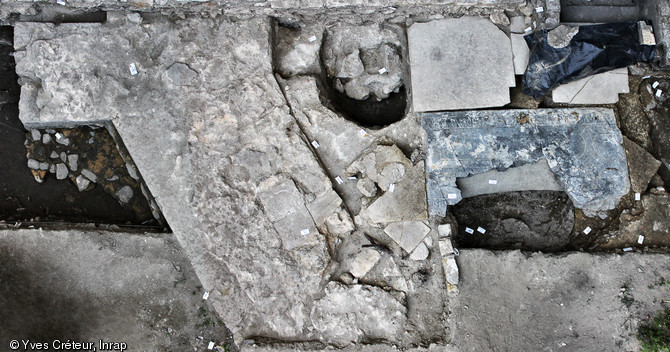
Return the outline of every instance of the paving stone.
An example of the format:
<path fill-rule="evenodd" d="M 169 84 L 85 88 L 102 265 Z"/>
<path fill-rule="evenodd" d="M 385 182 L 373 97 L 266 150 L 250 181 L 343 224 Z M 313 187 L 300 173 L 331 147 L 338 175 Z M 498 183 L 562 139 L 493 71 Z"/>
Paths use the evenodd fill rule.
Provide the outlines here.
<path fill-rule="evenodd" d="M 374 249 L 364 249 L 357 254 L 348 264 L 349 272 L 353 277 L 357 278 L 361 278 L 365 276 L 375 265 L 381 257 L 381 253 Z"/>
<path fill-rule="evenodd" d="M 515 86 L 514 70 L 510 39 L 489 20 L 465 16 L 458 19 L 447 19 L 413 24 L 408 30 L 408 39 L 412 85 L 413 109 L 418 112 L 502 106 L 510 102 L 509 88 Z"/>
<path fill-rule="evenodd" d="M 514 70 L 516 75 L 522 75 L 525 73 L 528 63 L 530 55 L 530 50 L 525 40 L 522 35 L 518 34 L 511 34 L 511 40 L 513 56 Z"/>
<path fill-rule="evenodd" d="M 383 231 L 390 236 L 396 243 L 408 253 L 411 253 L 416 247 L 425 237 L 430 232 L 430 228 L 421 221 L 406 221 L 402 222 L 395 222 L 388 225 Z"/>
<path fill-rule="evenodd" d="M 557 103 L 562 103 L 586 105 L 615 104 L 618 101 L 620 93 L 629 93 L 628 74 L 628 68 L 620 68 L 615 70 L 594 75 L 556 87 L 552 92 L 552 100 Z"/>
<path fill-rule="evenodd" d="M 430 253 L 430 252 L 427 246 L 423 243 L 419 243 L 410 256 L 410 259 L 417 261 L 421 261 L 427 259 Z"/>
<path fill-rule="evenodd" d="M 468 111 L 448 113 L 428 113 L 423 115 L 423 124 L 427 134 L 427 188 L 430 214 L 444 216 L 448 204 L 456 204 L 460 199 L 460 191 L 456 186 L 456 178 L 485 172 L 493 169 L 502 170 L 519 163 L 532 163 L 544 158 L 557 179 L 576 207 L 581 209 L 591 217 L 602 211 L 614 208 L 630 188 L 625 154 L 622 146 L 623 140 L 620 132 L 617 128 L 613 111 L 608 109 L 541 109 L 535 110 Z M 456 198 L 449 198 L 448 194 L 458 194 Z M 607 159 L 600 156 L 608 155 Z"/>
<path fill-rule="evenodd" d="M 396 184 L 393 192 L 388 191 L 374 201 L 365 211 L 373 223 L 384 223 L 397 221 L 416 220 L 422 220 L 427 218 L 426 190 L 425 186 L 424 167 L 424 162 L 422 161 L 411 168 L 402 181 Z"/>

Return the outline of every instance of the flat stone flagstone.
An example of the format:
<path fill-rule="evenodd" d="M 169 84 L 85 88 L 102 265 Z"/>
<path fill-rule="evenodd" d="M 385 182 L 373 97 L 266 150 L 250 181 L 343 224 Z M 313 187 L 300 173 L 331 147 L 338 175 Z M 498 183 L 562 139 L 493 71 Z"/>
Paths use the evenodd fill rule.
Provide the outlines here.
<path fill-rule="evenodd" d="M 552 92 L 552 100 L 558 103 L 598 105 L 599 104 L 613 104 L 617 102 L 619 93 L 629 93 L 628 76 L 628 68 L 622 68 L 598 74 L 565 84 L 555 88 Z"/>
<path fill-rule="evenodd" d="M 515 86 L 513 59 L 510 40 L 507 35 L 488 20 L 474 17 L 464 17 L 457 19 L 448 19 L 414 24 L 409 28 L 408 37 L 414 111 L 418 112 L 502 106 L 510 102 L 509 87 Z"/>
<path fill-rule="evenodd" d="M 588 215 L 594 215 L 601 211 L 613 209 L 621 197 L 630 190 L 626 158 L 622 145 L 622 136 L 617 128 L 613 111 L 608 109 L 541 109 L 533 110 L 467 111 L 423 114 L 423 126 L 427 134 L 427 151 L 426 168 L 429 211 L 431 215 L 445 215 L 447 206 L 460 202 L 461 193 L 456 184 L 456 179 L 496 169 L 500 170 L 521 164 L 533 163 L 546 158 L 551 170 L 576 207 L 581 209 Z"/>

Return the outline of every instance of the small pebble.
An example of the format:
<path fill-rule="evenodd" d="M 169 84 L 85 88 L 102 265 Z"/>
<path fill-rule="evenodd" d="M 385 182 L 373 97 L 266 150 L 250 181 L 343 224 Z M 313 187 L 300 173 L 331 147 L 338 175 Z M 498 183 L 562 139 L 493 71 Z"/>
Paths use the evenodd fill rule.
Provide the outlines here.
<path fill-rule="evenodd" d="M 43 144 L 47 144 L 51 142 L 52 140 L 52 139 L 51 135 L 47 134 L 44 134 L 42 137 L 42 142 Z"/>
<path fill-rule="evenodd" d="M 72 154 L 67 156 L 68 164 L 70 170 L 72 171 L 76 171 L 78 168 L 78 154 Z"/>
<path fill-rule="evenodd" d="M 134 167 L 127 163 L 126 162 L 126 167 L 129 174 L 133 179 L 138 180 L 139 180 L 139 176 L 136 171 Z"/>
<path fill-rule="evenodd" d="M 127 185 L 123 187 L 115 194 L 118 199 L 121 203 L 127 203 L 132 199 L 133 195 L 133 191 L 131 187 Z"/>
<path fill-rule="evenodd" d="M 70 140 L 63 135 L 63 134 L 59 132 L 55 134 L 56 138 L 56 142 L 65 146 L 67 146 L 70 144 Z"/>
<path fill-rule="evenodd" d="M 61 152 L 60 154 L 60 158 L 63 163 L 67 162 L 67 156 L 66 152 Z"/>
<path fill-rule="evenodd" d="M 59 157 L 59 154 L 54 151 L 53 150 L 50 156 L 51 158 L 55 159 Z"/>
<path fill-rule="evenodd" d="M 39 169 L 44 171 L 49 170 L 49 168 L 50 164 L 46 162 L 40 162 L 39 165 Z"/>
<path fill-rule="evenodd" d="M 85 177 L 81 175 L 78 175 L 75 180 L 77 187 L 80 192 L 86 190 L 90 184 L 90 180 L 89 180 Z"/>

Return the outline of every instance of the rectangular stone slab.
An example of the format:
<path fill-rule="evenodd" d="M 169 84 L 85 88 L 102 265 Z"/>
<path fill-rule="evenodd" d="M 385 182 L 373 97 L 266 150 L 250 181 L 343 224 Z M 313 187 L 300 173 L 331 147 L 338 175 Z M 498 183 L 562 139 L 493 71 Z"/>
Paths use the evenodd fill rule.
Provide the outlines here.
<path fill-rule="evenodd" d="M 412 87 L 413 109 L 418 112 L 502 106 L 510 102 L 509 87 L 515 86 L 513 60 L 510 39 L 489 20 L 468 16 L 457 19 L 446 19 L 414 24 L 409 28 L 408 37 Z"/>
<path fill-rule="evenodd" d="M 539 109 L 531 110 L 465 111 L 422 114 L 422 123 L 427 135 L 427 156 L 426 161 L 427 195 L 431 215 L 445 215 L 447 206 L 460 202 L 461 193 L 456 184 L 456 179 L 493 170 L 501 170 L 546 159 L 556 179 L 570 197 L 576 207 L 581 209 L 589 216 L 614 208 L 622 196 L 628 193 L 630 186 L 626 158 L 622 144 L 622 136 L 616 125 L 614 114 L 611 109 Z"/>

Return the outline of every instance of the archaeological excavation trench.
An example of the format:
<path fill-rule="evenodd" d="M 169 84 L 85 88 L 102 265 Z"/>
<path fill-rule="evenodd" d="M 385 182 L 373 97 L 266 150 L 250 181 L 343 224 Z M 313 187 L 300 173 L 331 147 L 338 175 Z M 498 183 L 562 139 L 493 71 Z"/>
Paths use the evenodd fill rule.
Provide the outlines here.
<path fill-rule="evenodd" d="M 639 350 L 638 329 L 667 306 L 670 238 L 670 169 L 667 31 L 661 18 L 670 13 L 670 3 L 597 1 L 585 7 L 579 0 L 472 0 L 403 4 L 324 1 L 197 2 L 165 0 L 104 4 L 60 0 L 55 4 L 12 2 L 0 9 L 3 78 L 0 82 L 2 153 L 8 172 L 0 174 L 4 199 L 0 237 L 0 327 L 0 349 L 16 339 L 60 339 L 122 341 L 135 350 L 288 351 L 338 349 L 345 351 Z"/>

